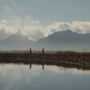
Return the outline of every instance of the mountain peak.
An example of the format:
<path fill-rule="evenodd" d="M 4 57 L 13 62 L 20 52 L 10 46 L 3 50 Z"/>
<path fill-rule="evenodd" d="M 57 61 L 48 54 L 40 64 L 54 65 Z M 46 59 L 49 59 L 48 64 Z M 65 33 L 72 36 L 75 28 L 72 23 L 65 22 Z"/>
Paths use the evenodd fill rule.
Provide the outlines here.
<path fill-rule="evenodd" d="M 90 39 L 90 35 L 86 34 L 80 34 L 76 32 L 74 32 L 70 30 L 66 30 L 64 31 L 60 31 L 56 32 L 49 36 L 45 38 L 38 40 L 41 42 L 49 42 L 47 43 L 52 42 L 58 43 L 61 42 L 59 43 L 65 42 L 63 43 L 68 42 L 75 42 L 85 41 L 87 37 L 89 39 Z M 79 40 L 80 40 L 81 41 L 79 41 Z"/>

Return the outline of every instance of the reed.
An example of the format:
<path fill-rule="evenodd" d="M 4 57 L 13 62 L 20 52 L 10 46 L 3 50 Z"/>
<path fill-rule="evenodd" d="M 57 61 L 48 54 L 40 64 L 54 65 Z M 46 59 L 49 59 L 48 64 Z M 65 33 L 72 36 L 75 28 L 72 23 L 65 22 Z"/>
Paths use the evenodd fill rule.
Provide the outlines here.
<path fill-rule="evenodd" d="M 68 66 L 66 67 L 70 66 L 73 67 L 73 66 L 85 68 L 86 66 L 89 70 L 90 68 L 89 69 L 90 65 L 90 52 L 83 52 L 67 51 L 46 51 L 43 49 L 40 51 L 31 50 L 31 47 L 30 50 L 12 50 L 8 51 L 10 50 L 4 51 L 0 51 L 0 61 L 1 63 L 5 62 L 10 63 L 10 62 L 15 63 L 27 63 L 27 64 L 31 63 L 44 64 L 59 65 Z"/>

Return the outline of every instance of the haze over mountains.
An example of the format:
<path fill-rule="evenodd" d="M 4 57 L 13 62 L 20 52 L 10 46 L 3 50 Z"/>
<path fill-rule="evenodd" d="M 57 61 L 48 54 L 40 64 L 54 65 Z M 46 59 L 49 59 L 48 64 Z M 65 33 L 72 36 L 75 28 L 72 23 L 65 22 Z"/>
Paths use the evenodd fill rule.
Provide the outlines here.
<path fill-rule="evenodd" d="M 30 47 L 31 44 L 32 46 L 33 41 L 30 41 L 26 36 L 22 36 L 20 33 L 16 33 L 16 34 L 10 36 L 2 40 L 0 40 L 0 49 L 13 49 L 11 50 L 16 49 L 26 49 Z"/>
<path fill-rule="evenodd" d="M 26 36 L 23 36 L 19 33 L 13 35 L 8 37 L 9 38 L 6 38 L 2 40 L 0 40 L 0 49 L 6 49 L 4 50 L 9 49 L 30 49 L 28 48 L 37 49 L 41 49 L 43 48 L 53 50 L 74 50 L 87 51 L 85 50 L 90 51 L 90 34 L 82 34 L 75 32 L 70 31 L 72 30 L 67 30 L 65 31 L 60 31 L 56 32 L 53 34 L 47 37 L 39 39 L 38 41 L 33 41 L 29 40 Z"/>

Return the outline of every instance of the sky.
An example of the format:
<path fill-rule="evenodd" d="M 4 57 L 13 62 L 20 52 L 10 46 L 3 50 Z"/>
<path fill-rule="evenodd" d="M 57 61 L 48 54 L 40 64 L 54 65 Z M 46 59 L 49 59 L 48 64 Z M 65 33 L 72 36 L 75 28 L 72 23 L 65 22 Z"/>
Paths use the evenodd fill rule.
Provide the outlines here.
<path fill-rule="evenodd" d="M 45 37 L 57 31 L 65 30 L 67 29 L 71 29 L 73 31 L 84 33 L 88 33 L 90 32 L 89 27 L 90 29 L 90 0 L 0 0 L 0 39 L 6 38 L 7 37 L 11 35 L 19 32 L 21 34 L 28 37 L 31 40 L 36 40 L 40 38 Z"/>

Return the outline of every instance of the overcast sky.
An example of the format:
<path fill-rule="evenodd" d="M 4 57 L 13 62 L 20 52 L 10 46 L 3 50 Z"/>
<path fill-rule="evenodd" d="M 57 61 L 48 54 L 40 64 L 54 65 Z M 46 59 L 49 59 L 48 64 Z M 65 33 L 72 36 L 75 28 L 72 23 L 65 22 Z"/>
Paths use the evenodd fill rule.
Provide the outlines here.
<path fill-rule="evenodd" d="M 81 31 L 85 33 L 90 31 L 89 29 L 90 27 L 90 8 L 90 0 L 0 0 L 0 31 L 1 35 L 2 33 L 9 35 L 10 35 L 19 31 L 21 33 L 24 35 L 30 36 L 28 37 L 31 39 L 40 38 L 48 35 L 53 33 L 55 31 L 66 29 L 73 29 L 75 31 L 76 28 L 79 32 Z M 73 28 L 71 28 L 71 25 L 73 21 Z M 62 25 L 63 27 L 63 28 L 61 27 Z M 46 29 L 48 28 L 49 30 Z M 32 36 L 34 37 L 29 37 Z M 63 26 L 62 24 L 63 22 Z M 57 27 L 58 25 L 58 29 Z M 22 32 L 21 30 L 22 28 Z M 1 36 L 0 37 L 1 39 Z"/>
<path fill-rule="evenodd" d="M 0 18 L 3 18 L 8 16 L 6 15 L 11 16 L 29 16 L 33 19 L 41 21 L 41 22 L 46 24 L 51 23 L 55 21 L 89 21 L 90 19 L 90 0 L 0 0 Z"/>

